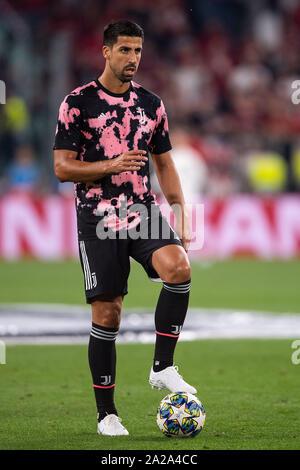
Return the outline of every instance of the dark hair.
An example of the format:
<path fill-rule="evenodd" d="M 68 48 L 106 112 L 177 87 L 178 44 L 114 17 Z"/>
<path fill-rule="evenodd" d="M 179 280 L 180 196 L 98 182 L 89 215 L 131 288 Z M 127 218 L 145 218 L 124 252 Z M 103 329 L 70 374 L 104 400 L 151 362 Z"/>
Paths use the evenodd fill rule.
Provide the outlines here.
<path fill-rule="evenodd" d="M 117 42 L 119 36 L 141 37 L 144 41 L 144 32 L 142 28 L 137 24 L 133 22 L 126 20 L 121 20 L 112 22 L 105 26 L 104 31 L 103 45 L 111 47 Z"/>

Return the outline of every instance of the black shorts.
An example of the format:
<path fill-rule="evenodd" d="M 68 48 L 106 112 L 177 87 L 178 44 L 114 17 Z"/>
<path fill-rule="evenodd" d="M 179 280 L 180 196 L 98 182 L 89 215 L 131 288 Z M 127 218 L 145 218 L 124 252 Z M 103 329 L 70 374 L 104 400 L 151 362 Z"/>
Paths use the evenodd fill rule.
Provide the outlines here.
<path fill-rule="evenodd" d="M 115 238 L 84 240 L 79 241 L 79 254 L 84 277 L 86 299 L 87 303 L 91 302 L 95 296 L 103 294 L 116 296 L 119 295 L 125 296 L 128 292 L 127 287 L 127 282 L 130 270 L 130 256 L 142 265 L 150 279 L 154 281 L 161 281 L 151 262 L 153 252 L 162 247 L 167 245 L 174 244 L 182 246 L 181 241 L 169 224 L 158 208 L 157 216 L 159 220 L 159 230 L 154 239 L 151 233 L 151 223 L 149 218 L 148 227 L 148 237 L 132 239 L 129 235 L 126 239 Z"/>

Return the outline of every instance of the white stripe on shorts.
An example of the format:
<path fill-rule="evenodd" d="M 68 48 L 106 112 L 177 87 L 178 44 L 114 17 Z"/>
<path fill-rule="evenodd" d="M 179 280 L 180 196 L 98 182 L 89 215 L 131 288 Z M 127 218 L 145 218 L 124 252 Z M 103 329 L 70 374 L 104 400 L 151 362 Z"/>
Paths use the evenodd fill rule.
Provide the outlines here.
<path fill-rule="evenodd" d="M 92 279 L 89 264 L 86 252 L 85 245 L 84 241 L 80 241 L 80 247 L 83 263 L 84 267 L 84 271 L 85 281 L 86 290 L 88 290 L 92 289 Z"/>

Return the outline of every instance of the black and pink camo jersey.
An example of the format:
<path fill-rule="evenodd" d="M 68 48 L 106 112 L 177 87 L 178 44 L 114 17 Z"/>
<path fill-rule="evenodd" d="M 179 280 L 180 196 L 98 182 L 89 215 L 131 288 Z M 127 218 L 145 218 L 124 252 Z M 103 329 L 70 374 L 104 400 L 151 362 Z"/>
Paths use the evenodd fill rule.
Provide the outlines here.
<path fill-rule="evenodd" d="M 138 203 L 146 205 L 157 204 L 155 196 L 151 191 L 149 168 L 149 151 L 154 154 L 159 154 L 169 151 L 171 147 L 168 130 L 168 122 L 166 113 L 163 103 L 159 97 L 134 82 L 130 82 L 130 88 L 123 94 L 114 94 L 103 87 L 97 79 L 77 88 L 66 96 L 60 107 L 55 139 L 54 149 L 66 149 L 78 152 L 77 160 L 92 162 L 115 158 L 126 151 L 138 149 L 147 151 L 148 161 L 139 171 L 108 175 L 92 183 L 75 183 L 75 191 L 77 214 L 78 232 L 79 240 L 96 239 L 96 227 L 100 219 L 105 218 L 105 225 L 114 231 L 137 226 L 140 221 L 140 211 L 129 210 L 132 205 Z M 126 204 L 126 216 L 119 217 L 118 209 Z"/>

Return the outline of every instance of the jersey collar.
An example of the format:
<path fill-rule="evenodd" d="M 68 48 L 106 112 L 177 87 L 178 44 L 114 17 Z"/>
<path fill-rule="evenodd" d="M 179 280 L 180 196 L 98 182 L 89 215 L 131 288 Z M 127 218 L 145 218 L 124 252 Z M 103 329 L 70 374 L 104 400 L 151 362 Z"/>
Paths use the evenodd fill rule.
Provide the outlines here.
<path fill-rule="evenodd" d="M 93 81 L 96 83 L 97 87 L 98 88 L 102 90 L 107 94 L 114 97 L 118 97 L 122 98 L 123 97 L 127 97 L 133 89 L 132 83 L 130 80 L 130 85 L 127 91 L 123 93 L 120 94 L 114 93 L 109 90 L 102 85 L 97 78 Z"/>

